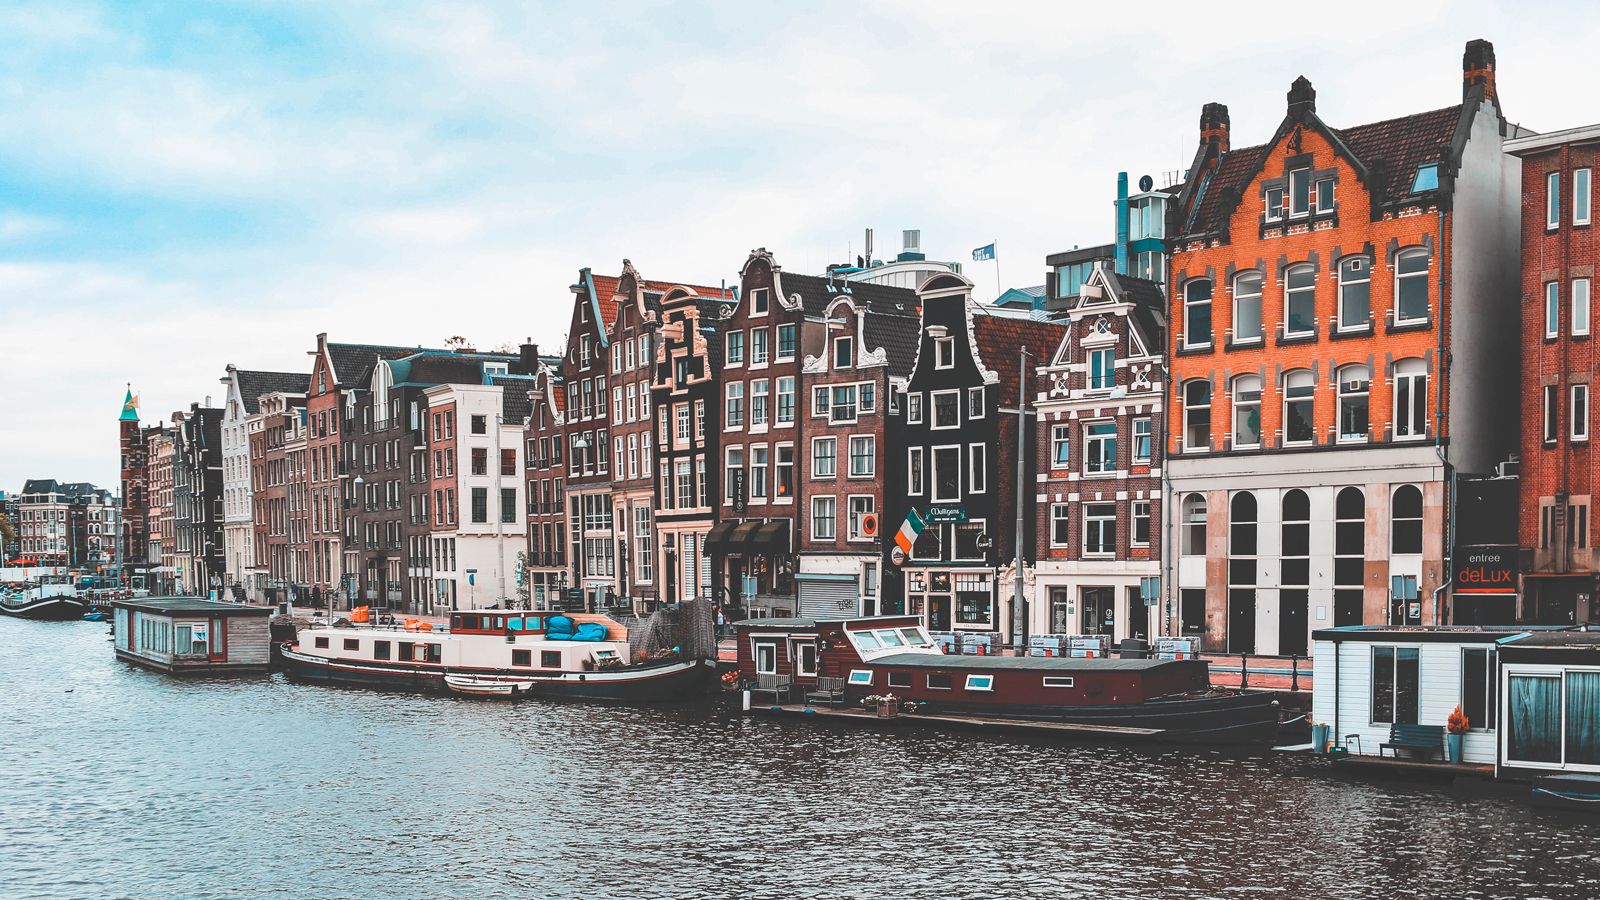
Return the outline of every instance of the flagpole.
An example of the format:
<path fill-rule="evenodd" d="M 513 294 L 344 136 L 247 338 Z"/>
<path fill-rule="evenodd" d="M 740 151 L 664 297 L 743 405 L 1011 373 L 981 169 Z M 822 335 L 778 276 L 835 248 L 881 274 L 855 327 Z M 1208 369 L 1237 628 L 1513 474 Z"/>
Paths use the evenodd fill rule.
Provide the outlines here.
<path fill-rule="evenodd" d="M 1002 293 L 999 262 L 998 263 L 997 240 L 990 245 L 995 248 L 993 258 L 995 262 L 996 279 L 997 289 L 996 300 L 999 299 Z"/>

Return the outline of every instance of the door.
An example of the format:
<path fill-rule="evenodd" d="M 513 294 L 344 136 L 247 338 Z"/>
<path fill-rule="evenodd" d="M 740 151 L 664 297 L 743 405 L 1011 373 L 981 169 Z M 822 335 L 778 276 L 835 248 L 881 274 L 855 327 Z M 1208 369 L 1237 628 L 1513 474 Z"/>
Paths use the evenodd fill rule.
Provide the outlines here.
<path fill-rule="evenodd" d="M 1054 634 L 1071 634 L 1073 616 L 1073 607 L 1070 588 L 1052 588 L 1050 593 L 1051 601 L 1051 607 L 1050 632 Z"/>
<path fill-rule="evenodd" d="M 930 631 L 951 631 L 951 595 L 944 595 L 934 594 L 928 596 L 928 619 Z"/>
<path fill-rule="evenodd" d="M 1363 624 L 1363 614 L 1364 592 L 1359 589 L 1335 590 L 1334 605 L 1334 626 L 1339 627 Z"/>
<path fill-rule="evenodd" d="M 1256 593 L 1254 589 L 1235 589 L 1229 591 L 1229 626 L 1227 638 L 1228 651 L 1234 653 L 1256 653 Z"/>
<path fill-rule="evenodd" d="M 1114 589 L 1107 587 L 1085 587 L 1083 591 L 1083 600 L 1080 633 L 1086 635 L 1103 635 L 1110 639 L 1114 631 Z"/>
<path fill-rule="evenodd" d="M 1144 640 L 1148 640 L 1149 630 L 1149 617 L 1148 610 L 1139 588 L 1127 588 L 1127 611 L 1128 637 Z"/>
<path fill-rule="evenodd" d="M 1279 654 L 1285 656 L 1306 656 L 1308 647 L 1308 630 L 1307 626 L 1309 597 L 1308 590 L 1280 590 L 1280 619 Z"/>

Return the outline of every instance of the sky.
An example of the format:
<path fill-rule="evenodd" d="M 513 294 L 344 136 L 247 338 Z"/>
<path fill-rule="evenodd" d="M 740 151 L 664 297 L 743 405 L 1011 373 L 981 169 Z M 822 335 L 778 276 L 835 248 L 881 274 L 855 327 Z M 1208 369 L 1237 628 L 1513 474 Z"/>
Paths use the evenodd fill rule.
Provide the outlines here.
<path fill-rule="evenodd" d="M 896 253 L 902 229 L 919 228 L 931 259 L 963 260 L 979 297 L 1043 281 L 1045 254 L 1111 240 L 1115 177 L 1181 171 L 1192 161 L 1202 103 L 1229 104 L 1235 147 L 1263 142 L 1283 117 L 1287 87 L 1301 73 L 1315 83 L 1319 115 L 1338 128 L 1459 103 L 1461 48 L 1473 37 L 1495 42 L 1501 99 L 1508 118 L 1540 131 L 1600 122 L 1592 81 L 1600 14 L 1591 4 L 1392 3 L 1343 3 L 1337 16 L 1299 16 L 1280 3 L 1110 5 L 910 2 L 770 4 L 766 3 L 100 3 L 8 1 L 0 7 L 0 491 L 39 476 L 117 486 L 117 417 L 130 382 L 150 424 L 209 396 L 220 405 L 225 366 L 306 372 L 317 332 L 337 341 L 436 346 L 458 333 L 482 348 L 531 338 L 544 349 L 562 346 L 577 270 L 616 275 L 626 257 L 650 280 L 731 284 L 751 249 L 765 246 L 787 270 L 815 273 L 860 251 L 864 228 L 876 228 L 876 256 Z M 972 263 L 971 250 L 994 241 L 997 262 Z"/>

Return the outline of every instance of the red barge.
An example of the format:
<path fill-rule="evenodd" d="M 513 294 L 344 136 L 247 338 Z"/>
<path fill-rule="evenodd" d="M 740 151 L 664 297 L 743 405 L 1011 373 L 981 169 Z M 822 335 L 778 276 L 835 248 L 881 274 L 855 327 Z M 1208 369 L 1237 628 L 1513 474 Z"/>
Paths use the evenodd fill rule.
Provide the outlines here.
<path fill-rule="evenodd" d="M 1212 687 L 1206 660 L 1121 659 L 1019 656 L 955 655 L 944 653 L 915 615 L 831 620 L 797 618 L 753 619 L 737 623 L 739 679 L 744 686 L 792 701 L 809 694 L 830 693 L 847 708 L 891 702 L 910 713 L 956 719 L 1057 723 L 1138 730 L 1158 740 L 1215 743 L 1260 743 L 1277 737 L 1280 709 L 1272 694 Z"/>

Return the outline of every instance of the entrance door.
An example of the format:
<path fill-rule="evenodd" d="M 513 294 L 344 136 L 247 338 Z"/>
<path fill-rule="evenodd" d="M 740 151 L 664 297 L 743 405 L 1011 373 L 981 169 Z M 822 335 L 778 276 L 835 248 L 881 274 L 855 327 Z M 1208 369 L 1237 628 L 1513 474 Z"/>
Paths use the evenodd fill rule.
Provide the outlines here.
<path fill-rule="evenodd" d="M 1091 635 L 1104 635 L 1110 638 L 1114 631 L 1114 589 L 1107 587 L 1085 587 L 1083 591 L 1083 597 L 1081 621 L 1082 625 L 1080 634 Z"/>
<path fill-rule="evenodd" d="M 1235 589 L 1229 591 L 1229 626 L 1227 638 L 1228 651 L 1235 653 L 1256 653 L 1256 591 L 1252 589 Z"/>
<path fill-rule="evenodd" d="M 1339 627 L 1363 624 L 1363 614 L 1364 592 L 1359 589 L 1335 590 L 1334 603 L 1334 626 Z"/>
<path fill-rule="evenodd" d="M 1127 609 L 1128 637 L 1144 640 L 1148 640 L 1149 630 L 1149 610 L 1138 588 L 1127 588 Z"/>
<path fill-rule="evenodd" d="M 1050 632 L 1054 634 L 1066 634 L 1071 632 L 1073 617 L 1073 605 L 1071 599 L 1071 591 L 1067 588 L 1052 588 L 1050 594 L 1051 601 L 1050 610 Z"/>
<path fill-rule="evenodd" d="M 1286 656 L 1307 656 L 1308 640 L 1307 622 L 1309 599 L 1308 590 L 1280 590 L 1280 619 L 1279 654 Z"/>
<path fill-rule="evenodd" d="M 929 631 L 951 631 L 951 596 L 947 594 L 943 595 L 934 594 L 927 596 Z"/>
<path fill-rule="evenodd" d="M 730 595 L 733 608 L 742 609 L 748 608 L 748 599 L 744 592 L 744 560 L 740 558 L 729 558 L 727 562 L 728 578 L 727 589 Z"/>

